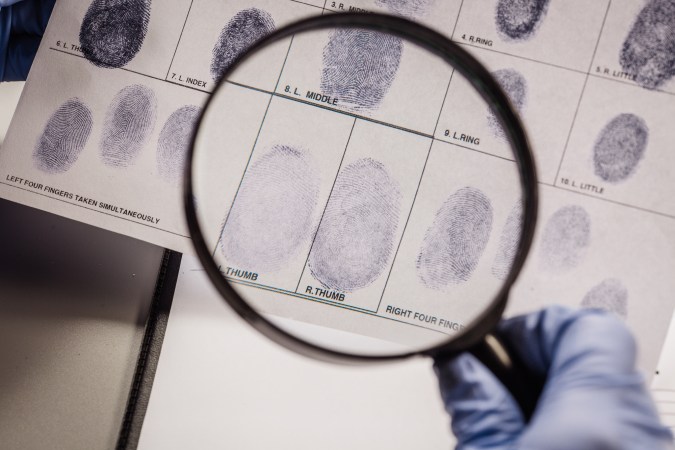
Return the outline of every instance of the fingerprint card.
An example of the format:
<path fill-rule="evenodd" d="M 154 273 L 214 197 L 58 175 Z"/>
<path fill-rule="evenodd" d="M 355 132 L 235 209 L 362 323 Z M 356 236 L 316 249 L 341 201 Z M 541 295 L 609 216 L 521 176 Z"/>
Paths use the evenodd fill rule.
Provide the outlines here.
<path fill-rule="evenodd" d="M 185 248 L 189 242 L 182 212 L 182 172 L 192 132 L 206 95 L 190 91 L 147 77 L 136 76 L 118 77 L 116 72 L 100 68 L 90 68 L 86 60 L 55 51 L 47 51 L 41 62 L 47 65 L 67 65 L 80 68 L 81 72 L 73 75 L 63 71 L 34 70 L 17 110 L 11 132 L 7 135 L 0 158 L 3 197 L 25 203 L 152 242 L 162 242 L 167 246 L 180 249 Z"/>
<path fill-rule="evenodd" d="M 567 1 L 533 0 L 302 0 L 132 0 L 123 2 L 64 0 L 58 1 L 0 155 L 0 195 L 8 199 L 180 251 L 192 252 L 182 204 L 185 161 L 206 102 L 219 103 L 205 117 L 195 142 L 212 152 L 196 162 L 195 202 L 204 237 L 223 275 L 271 319 L 331 328 L 331 333 L 362 335 L 397 346 L 411 342 L 435 344 L 463 330 L 500 291 L 514 264 L 523 222 L 522 187 L 504 130 L 490 107 L 459 74 L 439 58 L 393 34 L 349 28 L 300 33 L 278 41 L 243 62 L 212 96 L 217 83 L 240 56 L 260 39 L 294 21 L 316 15 L 354 11 L 387 13 L 425 24 L 449 38 L 484 64 L 522 119 L 533 148 L 542 200 L 534 243 L 511 298 L 511 312 L 525 312 L 554 303 L 607 310 L 623 319 L 638 335 L 643 369 L 653 371 L 674 306 L 671 272 L 675 267 L 675 186 L 672 181 L 675 103 L 675 28 L 671 2 L 664 0 Z"/>
<path fill-rule="evenodd" d="M 668 328 L 671 315 L 663 312 L 673 310 L 674 302 L 671 293 L 675 286 L 675 280 L 672 276 L 672 268 L 675 263 L 675 224 L 668 218 L 653 215 L 648 221 L 640 210 L 631 208 L 543 185 L 541 189 L 541 210 L 534 244 L 522 275 L 512 293 L 509 314 L 517 314 L 554 303 L 577 307 L 595 308 L 608 311 L 624 320 L 637 336 L 639 365 L 653 375 Z"/>

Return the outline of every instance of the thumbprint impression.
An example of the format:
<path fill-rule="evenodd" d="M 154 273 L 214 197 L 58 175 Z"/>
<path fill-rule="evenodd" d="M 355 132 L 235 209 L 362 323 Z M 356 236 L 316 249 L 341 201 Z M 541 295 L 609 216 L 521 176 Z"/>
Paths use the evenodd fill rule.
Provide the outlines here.
<path fill-rule="evenodd" d="M 442 290 L 453 284 L 457 284 L 468 281 L 476 267 L 488 242 L 492 227 L 493 213 L 491 202 L 480 190 L 470 187 L 465 187 L 452 194 L 439 209 L 431 226 L 426 232 L 416 263 L 418 277 L 425 286 L 432 289 Z"/>
<path fill-rule="evenodd" d="M 587 308 L 601 309 L 607 311 L 613 312 L 625 319 L 627 316 L 628 291 L 624 285 L 618 279 L 610 278 L 603 281 L 598 285 L 592 288 L 584 297 L 580 306 Z"/>
<path fill-rule="evenodd" d="M 138 155 L 154 126 L 156 117 L 156 100 L 154 92 L 148 87 L 141 85 L 132 85 L 124 88 L 115 96 L 106 114 L 103 133 L 100 145 L 101 158 L 106 165 L 113 167 L 128 167 Z"/>
<path fill-rule="evenodd" d="M 316 236 L 309 260 L 309 267 L 313 276 L 326 287 L 343 292 L 351 292 L 368 286 L 380 276 L 388 264 L 394 248 L 394 243 L 399 220 L 401 196 L 398 182 L 391 177 L 383 164 L 370 158 L 365 158 L 353 162 L 342 170 L 336 180 L 334 188 Z"/>
<path fill-rule="evenodd" d="M 598 137 L 594 146 L 593 159 L 595 174 L 605 181 L 616 183 L 623 181 L 633 173 L 644 154 L 648 142 L 649 130 L 643 119 L 633 114 L 620 114 L 611 120 L 603 129 Z"/>
<path fill-rule="evenodd" d="M 255 8 L 250 8 L 239 12 L 234 16 L 230 20 L 222 30 L 212 52 L 212 57 L 210 70 L 213 81 L 218 81 L 237 57 L 245 51 L 253 44 L 271 32 L 275 29 L 275 25 L 274 21 L 268 12 Z"/>
<path fill-rule="evenodd" d="M 561 208 L 554 213 L 547 223 L 543 232 L 540 256 L 544 269 L 556 273 L 565 272 L 575 267 L 581 262 L 590 243 L 591 223 L 590 217 L 584 208 L 576 205 L 569 205 Z"/>
<path fill-rule="evenodd" d="M 302 244 L 310 238 L 313 230 L 313 217 L 316 206 L 319 189 L 319 180 L 316 169 L 308 152 L 304 150 L 282 145 L 277 145 L 250 166 L 243 180 L 221 236 L 221 249 L 228 262 L 246 270 L 261 272 L 273 272 L 279 270 L 283 264 L 297 254 Z"/>
<path fill-rule="evenodd" d="M 165 180 L 169 182 L 175 183 L 179 181 L 183 172 L 187 152 L 191 141 L 193 130 L 200 112 L 200 107 L 189 105 L 180 108 L 171 114 L 161 131 L 158 142 L 157 155 L 157 166 L 160 176 Z"/>
<path fill-rule="evenodd" d="M 549 0 L 499 0 L 496 9 L 495 19 L 497 30 L 502 37 L 506 40 L 520 41 L 528 39 L 533 36 L 547 12 Z"/>
<path fill-rule="evenodd" d="M 492 74 L 509 98 L 513 106 L 518 112 L 522 112 L 526 103 L 527 97 L 527 83 L 523 75 L 518 70 L 510 69 L 502 69 L 492 72 Z M 500 139 L 506 139 L 505 133 L 498 119 L 491 109 L 488 113 L 488 125 L 494 136 Z"/>
<path fill-rule="evenodd" d="M 93 126 L 92 114 L 88 107 L 78 98 L 72 98 L 61 105 L 50 117 L 34 149 L 33 160 L 36 167 L 41 171 L 52 174 L 62 173 L 68 171 L 78 158 L 88 139 Z"/>
<path fill-rule="evenodd" d="M 492 273 L 497 279 L 504 280 L 509 273 L 517 252 L 521 239 L 523 220 L 523 206 L 521 202 L 517 202 L 513 207 L 508 217 L 502 232 L 499 245 L 498 252 L 492 267 Z"/>
<path fill-rule="evenodd" d="M 79 35 L 80 44 L 84 57 L 96 66 L 108 68 L 120 68 L 129 63 L 136 55 L 142 47 L 149 26 L 151 0 L 94 0 L 90 5 L 82 22 Z"/>
<path fill-rule="evenodd" d="M 390 35 L 367 30 L 351 29 L 336 29 L 331 34 L 328 42 L 323 51 L 323 66 L 320 86 L 323 93 L 338 99 L 339 104 L 352 111 L 364 111 L 377 109 L 394 81 L 400 63 L 403 45 L 400 38 Z"/>
<path fill-rule="evenodd" d="M 675 0 L 649 0 L 645 7 L 640 12 L 623 44 L 620 54 L 620 63 L 624 71 L 634 76 L 637 83 L 648 89 L 656 89 L 675 75 Z"/>

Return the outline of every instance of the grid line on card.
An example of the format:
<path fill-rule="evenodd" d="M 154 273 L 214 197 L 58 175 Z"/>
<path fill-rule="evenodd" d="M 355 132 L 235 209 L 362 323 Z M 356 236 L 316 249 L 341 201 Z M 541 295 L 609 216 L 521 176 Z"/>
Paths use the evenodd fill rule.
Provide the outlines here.
<path fill-rule="evenodd" d="M 310 106 L 322 109 L 353 118 L 395 129 L 430 139 L 433 139 L 433 135 L 379 120 L 338 109 L 296 98 L 275 92 L 269 91 L 244 84 L 226 80 L 227 83 L 240 87 L 256 91 Z"/>
<path fill-rule="evenodd" d="M 236 191 L 232 201 L 233 206 L 237 198 L 240 189 L 249 166 L 260 136 L 263 127 L 268 114 L 271 103 L 275 95 L 271 94 L 260 125 L 253 145 Z M 293 36 L 290 41 L 289 46 L 276 83 L 276 86 L 278 86 L 292 46 L 293 40 Z M 229 219 L 232 207 L 228 211 L 224 220 L 223 220 L 219 235 L 221 236 Z M 219 237 L 215 245 L 212 253 L 212 257 L 215 257 L 220 239 Z"/>
<path fill-rule="evenodd" d="M 460 18 L 464 0 L 462 0 L 460 4 L 453 28 L 450 39 L 454 39 L 454 35 Z"/>
<path fill-rule="evenodd" d="M 465 42 L 453 39 L 456 44 L 463 46 L 470 47 L 514 58 L 536 63 L 572 72 L 580 74 L 587 75 L 588 73 L 582 70 L 575 69 L 548 62 L 535 59 L 502 51 Z"/>
<path fill-rule="evenodd" d="M 269 286 L 252 283 L 238 279 L 235 279 L 227 277 L 228 282 L 244 285 L 250 287 L 288 295 L 294 297 L 312 301 L 326 305 L 332 306 L 371 316 L 378 318 L 400 323 L 435 332 L 442 335 L 448 336 L 450 334 L 445 332 L 418 324 L 410 322 L 406 322 L 395 318 L 379 315 L 372 311 L 348 305 L 333 302 L 316 297 L 303 295 L 298 293 Z"/>
<path fill-rule="evenodd" d="M 146 77 L 159 81 L 166 82 L 167 80 L 151 75 L 143 73 L 126 68 L 122 67 L 117 70 L 122 70 L 127 72 Z M 61 53 L 71 56 L 77 57 L 81 59 L 86 59 L 84 56 L 76 53 L 74 53 L 60 49 L 59 48 L 49 47 L 49 49 Z M 182 86 L 184 85 L 179 85 Z"/>
<path fill-rule="evenodd" d="M 174 60 L 178 49 L 189 17 L 194 0 L 191 0 L 186 16 L 185 20 L 182 27 L 174 52 L 172 56 L 171 61 L 167 70 L 167 74 L 164 80 L 168 79 L 169 74 L 173 65 Z"/>
<path fill-rule="evenodd" d="M 263 283 L 258 283 L 226 275 L 224 277 L 228 282 L 232 282 L 250 287 L 288 295 L 298 298 L 315 301 L 326 304 L 338 306 L 343 306 L 344 308 L 359 312 L 374 313 L 374 311 L 356 306 L 334 301 L 329 299 L 325 299 L 314 295 L 308 295 L 305 293 L 298 292 Z"/>
<path fill-rule="evenodd" d="M 551 187 L 558 189 L 564 190 L 569 192 L 574 193 L 598 200 L 608 202 L 617 205 L 634 209 L 644 212 L 653 214 L 661 216 L 667 218 L 671 219 L 675 219 L 675 215 L 661 212 L 656 210 L 649 209 L 635 205 L 629 204 L 614 200 L 602 197 L 597 196 L 570 188 L 562 186 L 555 185 L 551 185 Z"/>
<path fill-rule="evenodd" d="M 400 239 L 390 265 L 389 271 L 380 296 L 376 310 L 378 313 L 385 293 L 387 288 L 392 271 L 406 232 L 414 207 L 426 169 L 432 148 L 434 144 L 435 138 L 432 137 L 432 140 L 430 144 L 420 176 L 410 209 L 403 228 Z M 455 71 L 453 68 L 446 89 L 442 104 L 439 111 L 433 133 L 433 136 L 435 136 L 445 105 Z"/>
<path fill-rule="evenodd" d="M 290 0 L 291 2 L 308 6 L 319 9 L 325 9 L 320 6 L 319 6 L 301 1 L 297 0 Z M 325 6 L 325 3 L 324 4 Z"/>
<path fill-rule="evenodd" d="M 468 150 L 474 152 L 480 153 L 488 156 L 512 162 L 516 162 L 517 160 L 501 156 L 495 155 L 491 153 L 480 150 L 455 143 L 453 142 L 438 138 L 434 138 L 434 140 L 448 144 L 457 147 Z"/>
<path fill-rule="evenodd" d="M 356 123 L 357 118 L 354 118 L 346 144 L 337 170 L 336 175 L 330 190 L 326 203 L 322 212 L 321 217 L 314 233 L 312 240 L 303 269 L 298 280 L 295 291 L 297 293 L 298 290 L 308 264 L 309 258 L 312 250 L 319 230 L 324 216 L 332 195 L 338 177 L 348 148 L 351 141 L 351 139 Z"/>
<path fill-rule="evenodd" d="M 558 187 L 558 181 L 562 167 L 569 144 L 576 122 L 577 118 L 584 96 L 585 91 L 598 47 L 605 25 L 607 17 L 611 4 L 611 0 L 609 0 L 598 35 L 592 56 L 588 68 L 574 114 L 559 163 L 554 180 L 553 181 L 554 186 Z"/>
<path fill-rule="evenodd" d="M 603 75 L 593 74 L 595 73 L 589 73 L 589 76 L 595 78 L 612 82 L 618 83 L 636 88 L 637 89 L 645 90 L 646 88 L 640 86 L 634 82 L 620 79 Z M 668 91 L 661 89 L 649 89 L 649 91 L 672 96 L 675 96 L 675 92 Z"/>

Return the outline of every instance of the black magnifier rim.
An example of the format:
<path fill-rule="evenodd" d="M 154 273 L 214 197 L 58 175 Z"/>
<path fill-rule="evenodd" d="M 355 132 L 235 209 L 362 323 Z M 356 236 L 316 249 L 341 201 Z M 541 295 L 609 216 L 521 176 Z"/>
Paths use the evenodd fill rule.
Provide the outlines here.
<path fill-rule="evenodd" d="M 213 284 L 230 306 L 244 319 L 265 336 L 295 352 L 321 360 L 342 363 L 356 363 L 399 360 L 418 355 L 451 355 L 463 351 L 477 343 L 492 331 L 501 318 L 507 302 L 509 291 L 522 268 L 532 243 L 536 222 L 538 206 L 538 196 L 536 170 L 529 142 L 523 127 L 508 98 L 489 71 L 465 50 L 444 36 L 428 28 L 400 17 L 373 13 L 340 13 L 312 17 L 292 23 L 275 31 L 259 41 L 238 57 L 223 75 L 201 111 L 188 153 L 184 183 L 184 201 L 187 223 L 197 254 Z M 214 97 L 241 63 L 262 48 L 282 39 L 291 37 L 298 33 L 334 28 L 359 28 L 391 34 L 412 43 L 437 55 L 465 77 L 492 108 L 502 125 L 511 144 L 519 169 L 523 191 L 523 220 L 522 237 L 509 273 L 501 289 L 487 308 L 458 334 L 448 337 L 447 341 L 425 349 L 397 354 L 378 355 L 352 354 L 323 347 L 303 340 L 279 328 L 256 311 L 242 298 L 221 273 L 208 248 L 197 217 L 193 185 L 193 174 L 196 145 L 203 120 L 212 103 Z"/>

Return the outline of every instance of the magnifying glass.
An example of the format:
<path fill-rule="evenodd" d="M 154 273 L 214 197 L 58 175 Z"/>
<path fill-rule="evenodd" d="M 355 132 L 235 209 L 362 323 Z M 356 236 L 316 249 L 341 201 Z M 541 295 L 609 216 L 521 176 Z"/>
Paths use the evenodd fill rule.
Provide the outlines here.
<path fill-rule="evenodd" d="M 527 137 L 507 95 L 487 70 L 459 46 L 438 33 L 402 18 L 377 14 L 347 13 L 308 18 L 277 30 L 242 53 L 235 48 L 223 58 L 223 76 L 203 110 L 191 145 L 185 183 L 186 216 L 196 251 L 210 279 L 230 306 L 256 329 L 288 349 L 323 360 L 353 363 L 398 360 L 420 355 L 446 359 L 469 350 L 496 374 L 518 401 L 527 419 L 532 413 L 544 381 L 524 369 L 513 351 L 493 333 L 507 303 L 509 291 L 521 270 L 532 241 L 537 212 L 536 173 Z"/>

